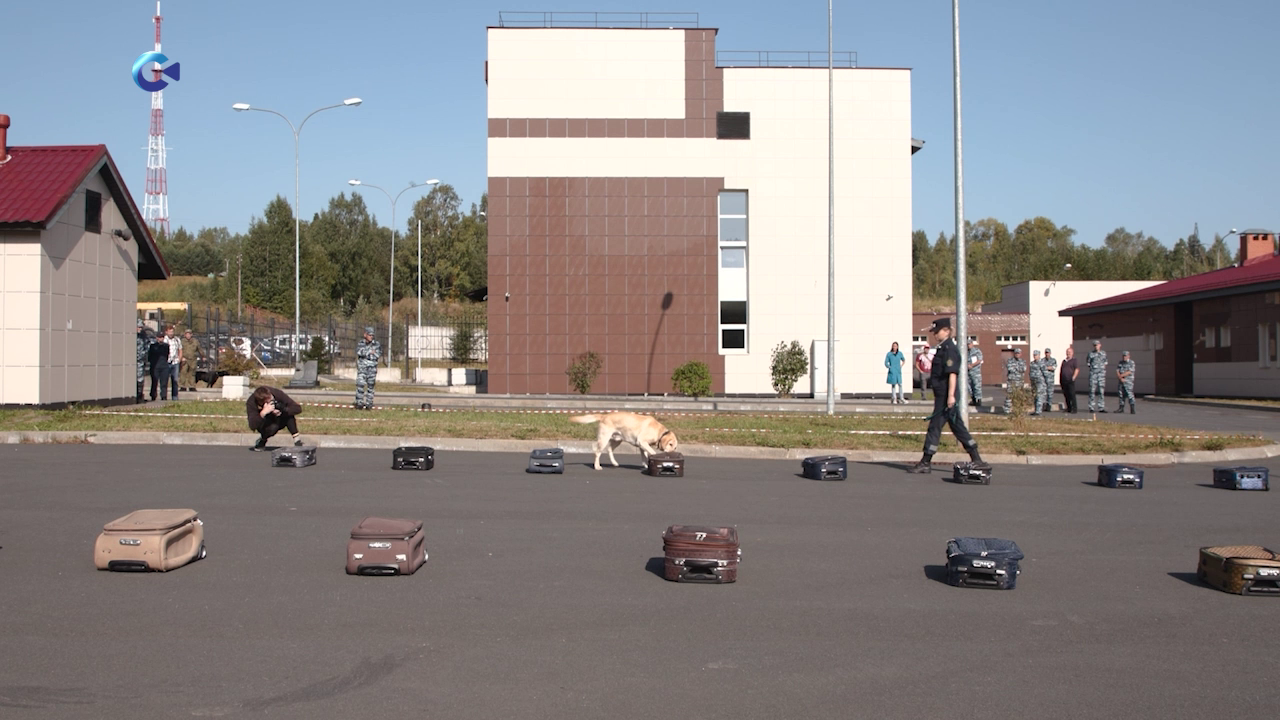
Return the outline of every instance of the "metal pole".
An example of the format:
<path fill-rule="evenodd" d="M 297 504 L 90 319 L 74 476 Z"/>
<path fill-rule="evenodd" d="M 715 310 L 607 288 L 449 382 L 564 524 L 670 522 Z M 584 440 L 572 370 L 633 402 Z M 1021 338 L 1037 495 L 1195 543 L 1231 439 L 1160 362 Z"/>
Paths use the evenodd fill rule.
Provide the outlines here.
<path fill-rule="evenodd" d="M 827 397 L 826 410 L 828 415 L 834 415 L 835 401 L 835 288 L 834 187 L 834 81 L 833 46 L 833 0 L 828 1 L 829 128 L 829 159 L 828 256 L 828 322 L 827 345 Z"/>
<path fill-rule="evenodd" d="M 390 198 L 390 194 L 386 193 L 391 200 L 392 210 L 392 227 L 391 250 L 390 273 L 390 283 L 388 317 L 388 339 L 386 349 L 386 355 L 387 367 L 391 368 L 393 319 L 392 315 L 394 299 L 394 276 L 395 256 L 394 258 L 396 232 L 395 207 L 396 203 L 395 200 Z"/>
<path fill-rule="evenodd" d="M 421 234 L 421 220 L 419 217 L 417 225 L 417 286 L 418 293 L 417 310 L 417 324 L 421 342 L 422 325 L 421 318 L 422 294 L 422 275 L 421 277 L 422 263 Z M 421 346 L 418 357 L 418 367 L 421 368 Z"/>
<path fill-rule="evenodd" d="M 295 215 L 295 318 L 293 344 L 295 368 L 300 362 L 300 239 L 300 193 L 299 140 L 300 127 L 294 131 L 295 143 L 295 205 L 294 209 Z"/>
<path fill-rule="evenodd" d="M 955 164 L 955 239 L 956 285 L 956 339 L 966 374 L 957 374 L 957 388 L 956 401 L 960 417 L 964 422 L 968 421 L 967 354 L 967 258 L 963 203 L 962 136 L 961 127 L 961 91 L 959 25 L 959 0 L 953 0 L 953 56 L 954 102 Z"/>

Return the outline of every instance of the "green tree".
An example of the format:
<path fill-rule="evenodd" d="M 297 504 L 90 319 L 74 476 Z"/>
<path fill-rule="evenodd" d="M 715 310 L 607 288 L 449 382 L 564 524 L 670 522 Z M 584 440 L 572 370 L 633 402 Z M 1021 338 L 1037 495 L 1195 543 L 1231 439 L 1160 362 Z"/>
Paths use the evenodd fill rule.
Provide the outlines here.
<path fill-rule="evenodd" d="M 379 303 L 387 297 L 389 277 L 390 234 L 387 229 L 378 227 L 360 194 L 354 193 L 348 198 L 344 192 L 330 199 L 327 209 L 315 216 L 308 233 L 314 241 L 316 252 L 323 252 L 328 261 L 330 277 L 327 293 L 334 307 L 349 316 L 360 301 Z"/>
<path fill-rule="evenodd" d="M 294 289 L 294 220 L 289 202 L 278 194 L 267 206 L 262 218 L 253 217 L 246 235 L 243 250 L 243 290 L 244 302 L 283 314 L 292 314 Z"/>

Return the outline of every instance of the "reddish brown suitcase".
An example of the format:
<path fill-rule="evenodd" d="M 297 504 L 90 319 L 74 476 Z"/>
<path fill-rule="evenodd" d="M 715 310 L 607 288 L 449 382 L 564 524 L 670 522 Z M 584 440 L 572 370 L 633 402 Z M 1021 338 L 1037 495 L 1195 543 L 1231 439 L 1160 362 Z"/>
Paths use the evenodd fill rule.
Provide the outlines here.
<path fill-rule="evenodd" d="M 414 573 L 428 559 L 422 522 L 413 520 L 367 517 L 352 529 L 347 552 L 346 573 L 361 575 L 406 575 Z"/>
<path fill-rule="evenodd" d="M 664 567 L 664 577 L 671 581 L 717 584 L 735 582 L 741 553 L 736 528 L 677 525 L 672 525 L 663 534 L 665 562 Z"/>

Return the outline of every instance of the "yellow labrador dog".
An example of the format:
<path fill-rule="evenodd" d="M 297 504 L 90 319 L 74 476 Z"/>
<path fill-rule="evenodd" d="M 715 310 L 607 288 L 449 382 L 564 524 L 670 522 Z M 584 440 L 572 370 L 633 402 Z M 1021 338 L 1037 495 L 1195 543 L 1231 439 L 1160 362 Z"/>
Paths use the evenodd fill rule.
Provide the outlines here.
<path fill-rule="evenodd" d="M 584 424 L 599 422 L 597 439 L 595 445 L 595 462 L 594 469 L 601 470 L 600 456 L 607 449 L 610 461 L 615 467 L 619 466 L 612 451 L 624 442 L 632 444 L 639 448 L 646 461 L 650 455 L 660 452 L 674 452 L 679 444 L 674 433 L 652 417 L 628 412 L 614 412 L 600 415 L 595 414 L 571 417 L 571 421 Z"/>

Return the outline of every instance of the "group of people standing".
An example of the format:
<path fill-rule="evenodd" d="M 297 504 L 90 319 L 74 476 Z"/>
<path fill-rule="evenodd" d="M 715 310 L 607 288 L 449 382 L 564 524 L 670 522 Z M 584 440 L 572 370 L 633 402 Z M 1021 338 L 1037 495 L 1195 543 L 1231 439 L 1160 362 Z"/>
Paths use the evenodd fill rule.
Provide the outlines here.
<path fill-rule="evenodd" d="M 149 399 L 154 402 L 159 394 L 160 400 L 178 399 L 179 390 L 194 391 L 196 383 L 195 377 L 196 363 L 205 356 L 205 350 L 189 328 L 184 330 L 182 338 L 177 338 L 175 326 L 167 324 L 163 333 L 151 337 L 143 322 L 140 318 L 137 322 L 136 351 L 137 383 L 136 388 L 136 402 L 144 402 L 144 381 L 149 369 L 151 380 Z"/>
<path fill-rule="evenodd" d="M 1050 348 L 1034 351 L 1029 365 L 1024 361 L 1021 348 L 1015 347 L 1012 356 L 1005 361 L 1007 388 L 1004 405 L 1005 414 L 1011 413 L 1013 390 L 1026 386 L 1029 377 L 1034 394 L 1032 417 L 1051 411 L 1055 375 L 1062 388 L 1065 401 L 1065 412 L 1073 414 L 1078 412 L 1075 386 L 1080 370 L 1073 348 L 1068 346 L 1065 351 L 1065 358 L 1060 367 Z M 1106 413 L 1104 396 L 1107 359 L 1101 340 L 1094 340 L 1092 349 L 1085 361 L 1089 384 L 1089 411 Z M 975 338 L 968 342 L 966 372 L 971 406 L 982 407 L 982 376 L 983 354 Z M 1123 412 L 1126 402 L 1132 415 L 1137 413 L 1133 388 L 1136 366 L 1127 350 L 1116 368 L 1120 403 L 1116 412 Z M 895 341 L 884 360 L 893 404 L 905 404 L 902 389 L 902 368 L 906 360 Z M 919 363 L 922 374 L 928 375 L 937 353 L 937 347 L 924 349 L 922 356 L 926 359 Z"/>

